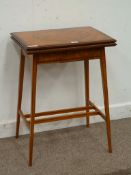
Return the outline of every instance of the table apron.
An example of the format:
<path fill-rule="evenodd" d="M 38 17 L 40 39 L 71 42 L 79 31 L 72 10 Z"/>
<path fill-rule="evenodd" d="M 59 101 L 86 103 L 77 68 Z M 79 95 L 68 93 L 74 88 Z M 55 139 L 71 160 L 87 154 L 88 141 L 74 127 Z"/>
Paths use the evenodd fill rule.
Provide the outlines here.
<path fill-rule="evenodd" d="M 49 63 L 58 62 L 66 62 L 79 61 L 89 59 L 96 59 L 100 58 L 102 54 L 103 48 L 95 48 L 91 49 L 75 50 L 61 51 L 46 53 L 38 53 L 33 55 L 37 60 L 37 64 Z"/>

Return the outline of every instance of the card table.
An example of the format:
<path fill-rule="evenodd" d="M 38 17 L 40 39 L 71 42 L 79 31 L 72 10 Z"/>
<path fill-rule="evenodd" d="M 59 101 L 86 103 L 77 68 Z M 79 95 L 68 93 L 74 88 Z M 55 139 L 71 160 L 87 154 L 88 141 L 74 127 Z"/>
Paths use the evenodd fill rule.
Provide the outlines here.
<path fill-rule="evenodd" d="M 17 114 L 16 131 L 16 138 L 18 138 L 19 134 L 20 118 L 23 118 L 30 132 L 29 143 L 29 166 L 32 166 L 33 151 L 34 131 L 34 125 L 48 122 L 52 122 L 62 120 L 67 120 L 77 118 L 86 117 L 86 126 L 89 127 L 90 121 L 90 116 L 101 116 L 104 120 L 106 124 L 107 137 L 108 145 L 108 150 L 110 154 L 112 152 L 111 135 L 110 119 L 109 108 L 108 87 L 107 82 L 106 57 L 105 52 L 105 48 L 111 46 L 116 46 L 116 40 L 100 31 L 92 27 L 74 27 L 76 28 L 52 29 L 47 30 L 31 31 L 17 32 L 11 33 L 11 37 L 20 48 L 21 50 L 20 62 L 19 75 L 18 98 Z M 37 73 L 37 69 L 39 64 L 72 62 L 76 61 L 83 61 L 84 66 L 85 88 L 85 106 L 78 107 L 72 108 L 59 109 L 50 111 L 46 111 L 37 113 L 35 112 L 36 100 L 36 89 Z M 100 64 L 103 91 L 104 105 L 104 113 L 92 102 L 90 101 L 89 84 L 89 61 L 93 60 L 95 59 L 99 60 Z M 31 88 L 31 104 L 30 113 L 26 114 L 25 115 L 21 108 L 22 100 L 23 85 L 24 75 L 25 59 L 30 59 L 32 65 Z M 59 116 L 55 115 L 59 114 Z"/>

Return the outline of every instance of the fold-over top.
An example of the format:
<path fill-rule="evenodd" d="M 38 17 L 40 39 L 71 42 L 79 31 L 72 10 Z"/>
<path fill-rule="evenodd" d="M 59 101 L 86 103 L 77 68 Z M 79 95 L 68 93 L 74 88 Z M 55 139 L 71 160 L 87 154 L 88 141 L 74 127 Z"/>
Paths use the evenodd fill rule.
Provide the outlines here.
<path fill-rule="evenodd" d="M 98 47 L 115 46 L 116 44 L 116 40 L 113 38 L 107 35 L 102 32 L 97 30 L 92 27 L 77 27 L 75 28 L 55 29 L 43 30 L 35 31 L 31 31 L 17 32 L 11 33 L 11 37 L 25 52 L 30 53 L 36 53 L 34 52 L 40 50 L 42 51 L 50 49 L 67 48 L 73 47 L 77 48 L 81 46 L 91 47 Z"/>

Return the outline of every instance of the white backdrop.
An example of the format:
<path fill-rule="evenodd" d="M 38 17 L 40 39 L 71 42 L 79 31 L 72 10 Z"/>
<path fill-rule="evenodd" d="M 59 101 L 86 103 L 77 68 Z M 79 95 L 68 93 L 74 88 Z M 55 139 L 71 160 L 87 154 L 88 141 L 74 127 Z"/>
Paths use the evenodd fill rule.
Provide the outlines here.
<path fill-rule="evenodd" d="M 131 13 L 130 9 L 131 5 L 131 0 L 126 0 L 122 1 L 118 0 L 62 0 L 12 0 L 0 0 L 0 137 L 13 136 L 15 133 L 15 122 L 17 102 L 18 75 L 19 61 L 19 55 L 20 51 L 18 47 L 11 41 L 9 33 L 17 31 L 36 30 L 42 29 L 57 28 L 84 26 L 92 26 L 97 28 L 110 35 L 118 40 L 118 47 L 106 48 L 109 91 L 110 101 L 111 119 L 116 119 L 131 116 L 131 82 L 130 78 L 131 66 L 131 38 L 130 34 L 131 30 Z M 54 64 L 46 65 L 41 65 L 38 72 L 37 111 L 40 111 L 59 108 L 68 107 L 79 106 L 84 104 L 84 87 L 83 66 L 83 62 L 79 62 L 75 63 Z M 99 65 L 98 61 L 94 61 L 90 63 L 91 95 L 91 99 L 100 106 L 103 106 Z M 24 112 L 28 112 L 30 109 L 30 60 L 26 60 L 26 64 L 23 105 Z M 45 130 L 84 124 L 86 120 L 80 119 L 74 119 L 76 120 L 65 121 L 52 123 L 40 126 L 36 130 Z M 27 132 L 22 124 L 21 131 L 21 135 Z M 92 123 L 100 120 L 92 119 Z"/>

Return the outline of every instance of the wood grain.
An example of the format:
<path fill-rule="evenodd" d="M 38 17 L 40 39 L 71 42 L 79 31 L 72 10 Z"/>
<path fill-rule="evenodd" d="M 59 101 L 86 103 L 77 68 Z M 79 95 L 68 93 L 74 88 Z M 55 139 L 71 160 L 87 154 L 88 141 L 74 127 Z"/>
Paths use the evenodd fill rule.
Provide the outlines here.
<path fill-rule="evenodd" d="M 38 50 L 45 50 L 49 49 L 70 47 L 85 46 L 97 45 L 98 46 L 102 44 L 107 46 L 114 45 L 116 41 L 116 40 L 100 31 L 97 30 L 92 27 L 78 27 L 74 28 L 58 29 L 43 30 L 37 31 L 33 31 L 17 32 L 11 33 L 11 38 L 20 45 L 21 48 L 27 52 L 32 51 L 34 52 Z"/>

